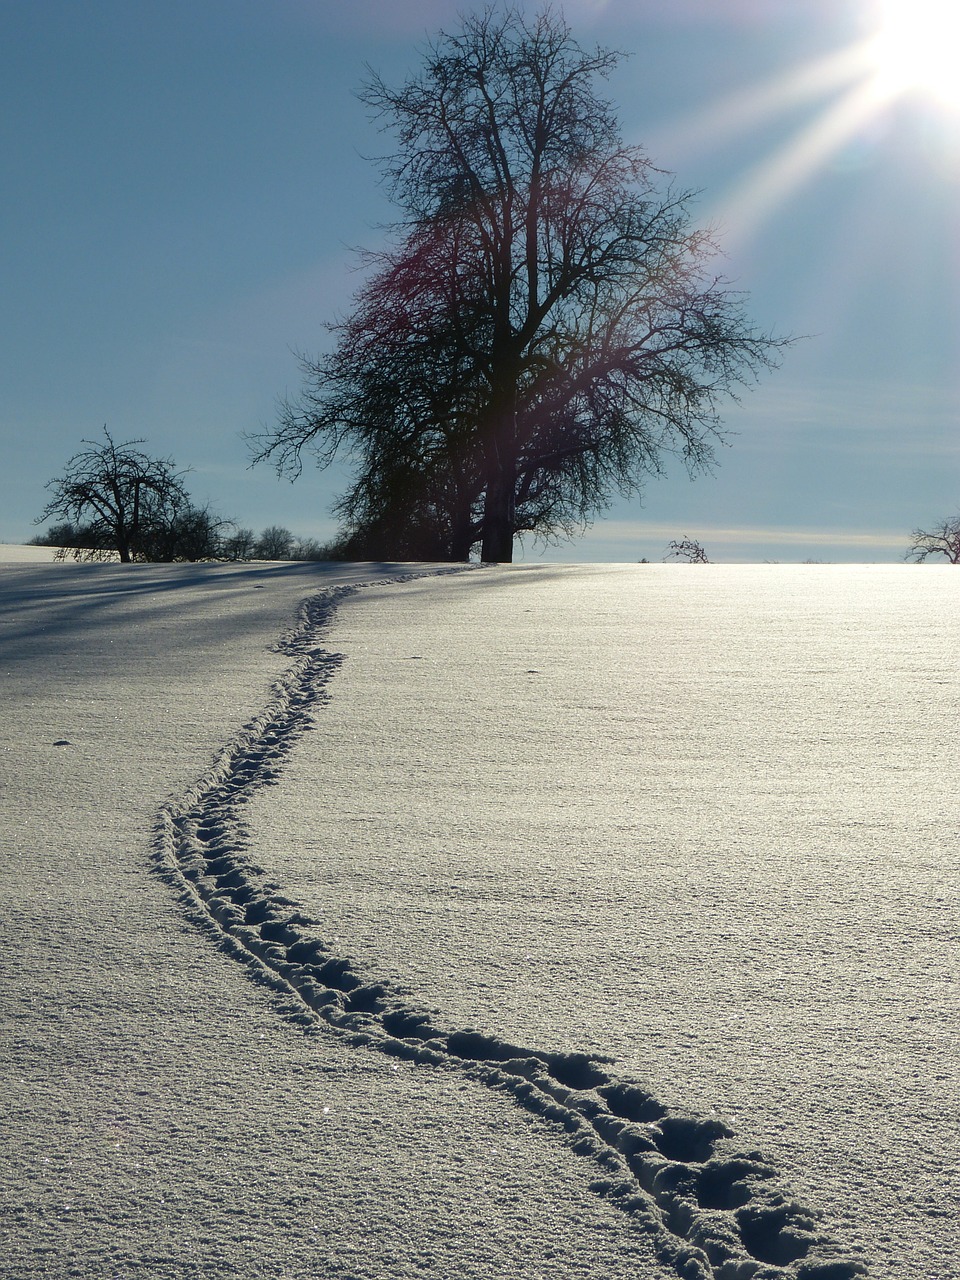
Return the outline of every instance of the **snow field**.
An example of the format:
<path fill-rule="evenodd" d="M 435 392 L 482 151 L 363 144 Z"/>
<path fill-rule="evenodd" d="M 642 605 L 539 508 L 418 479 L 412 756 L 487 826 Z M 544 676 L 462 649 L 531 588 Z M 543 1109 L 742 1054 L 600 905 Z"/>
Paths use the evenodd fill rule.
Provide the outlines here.
<path fill-rule="evenodd" d="M 343 659 L 317 644 L 332 611 L 354 588 L 339 588 L 305 604 L 299 629 L 285 637 L 282 648 L 298 659 L 275 686 L 272 701 L 222 752 L 188 795 L 163 806 L 157 844 L 158 866 L 193 921 L 258 979 L 285 995 L 285 1015 L 314 1031 L 333 1032 L 354 1047 L 373 1047 L 395 1059 L 455 1073 L 511 1095 L 526 1110 L 549 1119 L 556 1137 L 593 1164 L 595 1176 L 588 1187 L 625 1213 L 631 1226 L 648 1234 L 657 1260 L 688 1280 L 786 1280 L 847 1280 L 863 1270 L 854 1260 L 838 1258 L 835 1245 L 817 1233 L 815 1216 L 785 1196 L 775 1180 L 776 1170 L 754 1153 L 730 1146 L 718 1157 L 719 1141 L 733 1136 L 721 1121 L 671 1111 L 634 1082 L 611 1074 L 596 1059 L 581 1053 L 544 1052 L 465 1028 L 452 1029 L 407 999 L 401 988 L 363 977 L 337 945 L 249 856 L 245 814 L 252 797 L 279 778 L 286 758 L 310 726 L 310 713 L 325 702 L 325 686 Z"/>
<path fill-rule="evenodd" d="M 957 584 L 949 569 L 890 566 L 576 566 L 506 569 L 369 591 L 341 602 L 325 643 L 344 655 L 312 732 L 297 742 L 274 786 L 255 795 L 245 812 L 249 845 L 260 863 L 367 981 L 382 980 L 434 1011 L 438 1027 L 477 1027 L 484 1036 L 549 1055 L 587 1051 L 617 1058 L 610 1072 L 642 1080 L 660 1105 L 727 1123 L 737 1136 L 717 1143 L 759 1148 L 801 1203 L 824 1214 L 819 1232 L 898 1280 L 960 1275 L 960 1241 L 954 1213 L 960 1187 L 955 821 L 958 788 L 947 762 L 960 702 L 956 664 Z"/>
<path fill-rule="evenodd" d="M 292 657 L 273 646 L 293 626 L 304 595 L 377 572 L 309 566 L 142 567 L 6 564 L 0 575 L 0 869 L 4 891 L 0 976 L 4 1016 L 0 1033 L 0 1271 L 5 1280 L 235 1278 L 522 1277 L 606 1276 L 654 1269 L 649 1241 L 585 1186 L 579 1158 L 557 1141 L 548 1126 L 482 1085 L 304 1031 L 271 988 L 255 982 L 193 922 L 154 869 L 158 814 L 194 786 L 226 743 L 260 712 Z"/>

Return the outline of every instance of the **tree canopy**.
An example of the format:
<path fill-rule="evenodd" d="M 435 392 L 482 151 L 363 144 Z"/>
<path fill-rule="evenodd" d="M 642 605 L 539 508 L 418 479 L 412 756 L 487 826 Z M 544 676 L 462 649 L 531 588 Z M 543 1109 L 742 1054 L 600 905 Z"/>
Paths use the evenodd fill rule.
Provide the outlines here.
<path fill-rule="evenodd" d="M 57 516 L 68 523 L 57 530 L 67 546 L 72 545 L 77 552 L 114 552 L 122 562 L 146 561 L 198 560 L 217 554 L 222 522 L 208 510 L 193 506 L 183 482 L 184 472 L 175 470 L 172 460 L 153 458 L 138 448 L 142 439 L 118 443 L 104 427 L 105 442 L 83 441 L 85 447 L 66 462 L 63 474 L 47 483 L 51 495 L 37 524 Z"/>
<path fill-rule="evenodd" d="M 714 244 L 690 222 L 691 193 L 676 190 L 640 148 L 624 143 L 615 113 L 596 86 L 621 60 L 617 51 L 581 49 L 564 19 L 550 8 L 535 16 L 492 8 L 463 19 L 459 32 L 443 33 L 426 49 L 422 71 L 395 89 L 374 75 L 360 96 L 396 139 L 396 150 L 382 160 L 385 180 L 401 214 L 388 248 L 365 256 L 369 271 L 349 318 L 330 326 L 336 340 L 329 354 L 302 360 L 305 378 L 300 398 L 282 403 L 278 424 L 258 438 L 254 455 L 293 477 L 301 472 L 303 449 L 312 448 L 321 466 L 344 453 L 355 467 L 353 482 L 337 504 L 346 544 L 377 557 L 465 559 L 478 541 L 484 560 L 510 561 L 515 537 L 528 532 L 545 539 L 567 536 L 604 508 L 615 492 L 630 496 L 675 454 L 693 471 L 708 465 L 721 438 L 720 405 L 775 360 L 779 343 L 747 323 L 742 298 L 713 273 Z"/>

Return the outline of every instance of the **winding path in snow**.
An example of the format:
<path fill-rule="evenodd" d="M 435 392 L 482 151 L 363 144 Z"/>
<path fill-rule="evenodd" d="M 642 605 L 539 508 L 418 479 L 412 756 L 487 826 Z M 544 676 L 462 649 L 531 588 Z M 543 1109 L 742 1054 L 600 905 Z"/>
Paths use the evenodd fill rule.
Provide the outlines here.
<path fill-rule="evenodd" d="M 155 851 L 158 870 L 176 890 L 190 918 L 259 980 L 275 990 L 283 1012 L 313 1033 L 334 1033 L 350 1044 L 466 1076 L 511 1096 L 521 1106 L 553 1123 L 559 1136 L 588 1162 L 591 1189 L 611 1202 L 650 1235 L 659 1258 L 685 1280 L 851 1280 L 867 1271 L 819 1232 L 816 1215 L 794 1201 L 768 1161 L 755 1151 L 717 1144 L 734 1136 L 721 1121 L 667 1109 L 641 1083 L 617 1075 L 609 1061 L 584 1054 L 547 1052 L 518 1045 L 466 1028 L 451 1028 L 339 954 L 315 921 L 257 866 L 244 823 L 244 807 L 258 790 L 276 779 L 295 743 L 308 731 L 343 658 L 323 648 L 323 636 L 341 599 L 364 589 L 359 585 L 330 589 L 304 602 L 299 625 L 279 645 L 294 660 L 264 709 L 222 751 L 208 772 L 178 801 L 164 806 L 159 816 Z"/>

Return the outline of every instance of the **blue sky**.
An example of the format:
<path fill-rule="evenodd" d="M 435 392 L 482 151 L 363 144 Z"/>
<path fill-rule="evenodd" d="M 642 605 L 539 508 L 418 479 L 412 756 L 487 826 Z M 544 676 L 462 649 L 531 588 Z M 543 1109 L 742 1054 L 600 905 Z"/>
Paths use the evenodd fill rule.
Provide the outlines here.
<path fill-rule="evenodd" d="M 188 485 L 194 498 L 256 530 L 274 522 L 322 540 L 335 530 L 328 511 L 344 475 L 308 469 L 294 486 L 249 465 L 242 434 L 273 421 L 277 398 L 300 387 L 295 350 L 317 353 L 328 342 L 323 322 L 347 311 L 356 282 L 354 246 L 377 246 L 391 213 L 371 158 L 387 147 L 354 95 L 368 64 L 393 81 L 415 68 L 425 39 L 479 4 L 413 0 L 0 0 L 0 152 L 6 198 L 0 203 L 0 541 L 25 541 L 45 501 L 43 484 L 106 423 L 116 439 L 146 438 L 149 450 L 193 469 Z M 714 473 L 690 481 L 679 462 L 630 503 L 617 501 L 583 538 L 545 552 L 528 545 L 528 560 L 660 560 L 671 537 L 696 536 L 714 560 L 898 560 L 911 530 L 960 511 L 960 111 L 925 92 L 880 95 L 862 47 L 876 25 L 879 0 L 575 0 L 563 9 L 579 39 L 631 52 L 608 85 L 627 136 L 698 196 L 694 215 L 718 228 L 722 272 L 749 295 L 749 312 L 760 328 L 804 337 L 786 352 L 781 368 L 724 414 L 731 441 Z"/>

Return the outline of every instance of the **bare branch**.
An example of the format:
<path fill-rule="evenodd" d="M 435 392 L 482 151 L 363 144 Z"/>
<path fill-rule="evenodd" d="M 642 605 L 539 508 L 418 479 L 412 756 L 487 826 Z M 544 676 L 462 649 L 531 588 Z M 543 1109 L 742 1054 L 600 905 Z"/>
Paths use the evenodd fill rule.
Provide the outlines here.
<path fill-rule="evenodd" d="M 905 559 L 921 564 L 932 557 L 942 556 L 951 564 L 960 564 L 960 516 L 955 516 L 941 522 L 930 531 L 916 529 L 912 530 L 910 546 L 905 554 Z"/>

